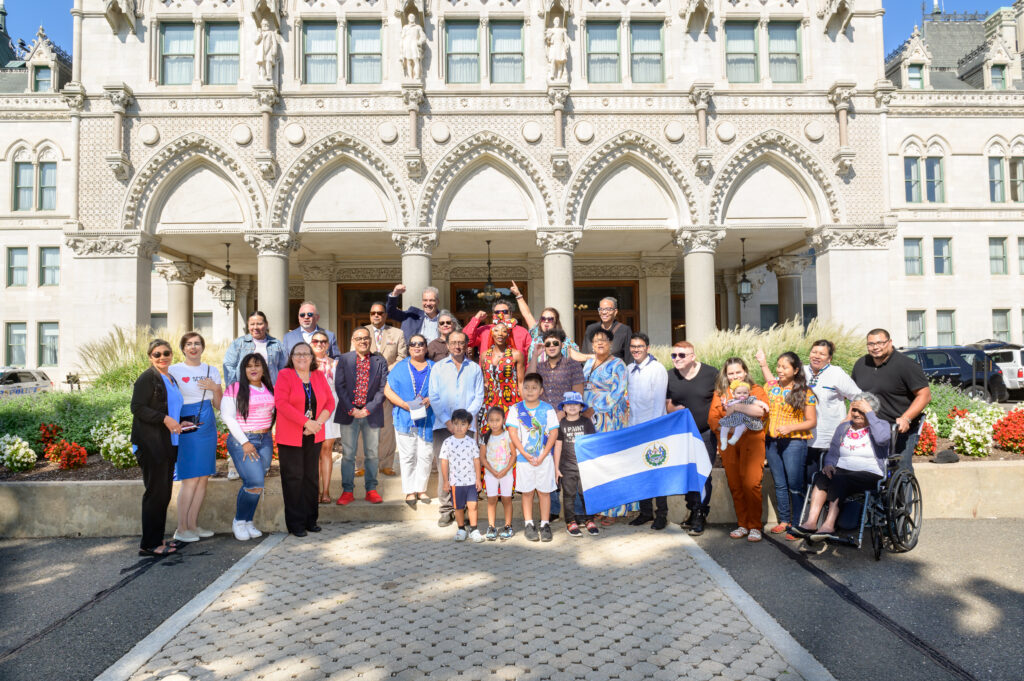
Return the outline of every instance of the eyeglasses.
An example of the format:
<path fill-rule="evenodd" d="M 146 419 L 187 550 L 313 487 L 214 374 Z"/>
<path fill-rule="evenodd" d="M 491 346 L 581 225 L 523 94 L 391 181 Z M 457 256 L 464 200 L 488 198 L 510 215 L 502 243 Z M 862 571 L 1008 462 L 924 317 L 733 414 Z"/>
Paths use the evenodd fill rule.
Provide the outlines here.
<path fill-rule="evenodd" d="M 353 337 L 353 342 L 369 342 L 371 337 L 367 336 L 361 336 L 359 337 Z"/>
<path fill-rule="evenodd" d="M 453 322 L 449 320 L 444 320 L 446 321 L 439 321 L 438 324 L 439 326 L 443 325 L 445 326 L 449 326 L 453 325 Z"/>
<path fill-rule="evenodd" d="M 312 357 L 311 353 L 301 352 L 297 352 L 292 355 L 293 358 L 308 358 Z"/>
<path fill-rule="evenodd" d="M 867 345 L 868 348 L 875 348 L 882 347 L 889 343 L 891 339 L 887 339 L 883 341 L 873 342 L 868 342 Z"/>
<path fill-rule="evenodd" d="M 630 345 L 630 349 L 633 350 L 646 350 L 648 346 L 644 345 Z"/>
<path fill-rule="evenodd" d="M 680 353 L 674 352 L 671 353 L 671 358 L 675 359 L 676 358 L 684 358 L 689 356 L 694 353 L 678 352 Z"/>
<path fill-rule="evenodd" d="M 370 316 L 381 316 L 385 314 L 383 311 L 376 310 L 372 310 L 369 312 Z"/>
<path fill-rule="evenodd" d="M 329 341 L 325 340 L 313 340 L 312 339 L 311 344 L 316 345 L 327 345 Z"/>
<path fill-rule="evenodd" d="M 557 321 L 557 318 L 553 316 L 541 316 L 540 319 L 541 322 L 548 322 L 553 323 Z"/>
<path fill-rule="evenodd" d="M 425 347 L 426 343 L 425 343 L 421 341 L 415 341 L 408 343 L 409 347 Z"/>
<path fill-rule="evenodd" d="M 447 343 L 450 346 L 464 346 L 466 345 L 466 341 L 464 340 L 448 340 Z"/>
<path fill-rule="evenodd" d="M 205 346 L 200 342 L 188 342 L 190 343 L 185 343 L 184 347 L 188 348 L 189 347 L 197 347 L 201 348 Z"/>
<path fill-rule="evenodd" d="M 561 343 L 558 341 L 545 341 L 544 343 L 544 347 L 560 347 Z"/>
<path fill-rule="evenodd" d="M 161 352 L 155 352 L 151 354 L 151 358 L 167 358 L 172 356 L 172 350 L 166 350 Z"/>
<path fill-rule="evenodd" d="M 297 315 L 301 318 L 312 318 L 316 316 L 316 313 L 312 312 L 301 312 Z"/>

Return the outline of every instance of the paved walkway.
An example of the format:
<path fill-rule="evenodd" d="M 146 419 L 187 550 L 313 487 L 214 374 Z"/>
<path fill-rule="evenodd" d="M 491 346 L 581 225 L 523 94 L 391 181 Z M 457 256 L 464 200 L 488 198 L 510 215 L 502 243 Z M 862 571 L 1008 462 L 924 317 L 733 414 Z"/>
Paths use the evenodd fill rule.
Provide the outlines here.
<path fill-rule="evenodd" d="M 204 609 L 186 607 L 177 617 L 185 626 L 157 651 L 150 636 L 133 651 L 138 664 L 125 665 L 134 680 L 290 679 L 494 679 L 550 681 L 577 679 L 696 680 L 828 679 L 832 678 L 678 529 L 657 533 L 617 527 L 597 538 L 574 539 L 559 531 L 551 544 L 526 542 L 521 533 L 507 543 L 455 544 L 449 531 L 414 523 L 384 524 L 325 524 L 323 534 L 302 538 L 273 536 L 256 551 L 265 552 L 246 569 Z"/>

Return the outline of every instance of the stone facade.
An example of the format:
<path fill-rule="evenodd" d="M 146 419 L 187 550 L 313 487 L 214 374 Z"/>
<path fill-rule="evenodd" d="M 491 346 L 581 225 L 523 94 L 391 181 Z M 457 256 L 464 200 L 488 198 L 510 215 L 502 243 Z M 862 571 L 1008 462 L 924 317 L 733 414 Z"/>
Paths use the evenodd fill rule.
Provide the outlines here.
<path fill-rule="evenodd" d="M 890 327 L 899 343 L 907 342 L 907 310 L 924 310 L 927 342 L 936 342 L 936 310 L 956 310 L 958 343 L 992 335 L 992 309 L 1009 309 L 1013 339 L 1021 334 L 1020 206 L 989 202 L 986 167 L 995 149 L 1012 165 L 1022 116 L 1017 33 L 1000 29 L 997 41 L 973 58 L 990 72 L 980 81 L 965 69 L 962 91 L 933 89 L 943 80 L 935 66 L 924 91 L 892 86 L 909 71 L 901 56 L 882 59 L 882 0 L 852 3 L 803 0 L 571 0 L 345 0 L 75 0 L 73 58 L 56 64 L 53 92 L 34 92 L 22 66 L 23 88 L 0 96 L 0 181 L 15 187 L 15 163 L 57 160 L 57 208 L 0 206 L 0 247 L 29 249 L 28 285 L 4 288 L 0 324 L 26 323 L 27 365 L 35 366 L 38 323 L 60 321 L 59 373 L 76 367 L 76 346 L 117 324 L 144 325 L 163 313 L 173 325 L 191 326 L 193 313 L 208 314 L 214 342 L 232 338 L 256 304 L 269 315 L 275 336 L 294 325 L 288 302 L 307 297 L 319 304 L 323 323 L 342 332 L 357 303 L 344 301 L 361 285 L 378 292 L 400 280 L 409 285 L 408 304 L 427 283 L 441 288 L 441 304 L 466 312 L 459 285 L 486 281 L 485 240 L 492 240 L 494 282 L 525 284 L 535 312 L 546 303 L 583 321 L 587 291 L 632 291 L 632 322 L 659 343 L 703 337 L 717 327 L 760 323 L 776 314 L 814 313 L 856 328 Z M 942 202 L 904 202 L 904 158 L 945 158 Z M 904 237 L 922 238 L 926 250 L 935 234 L 953 237 L 954 274 L 937 277 L 926 262 L 921 276 L 905 275 Z M 351 26 L 379 26 L 379 83 L 353 84 Z M 309 26 L 333 26 L 336 82 L 311 85 L 306 51 Z M 179 85 L 168 85 L 164 30 L 192 26 L 192 78 Z M 512 48 L 522 83 L 495 83 L 492 31 L 498 26 L 522 28 Z M 212 61 L 210 27 L 238 26 L 232 57 L 238 76 L 229 84 L 209 84 L 220 63 Z M 587 34 L 597 26 L 617 32 L 618 82 L 592 83 L 608 62 L 587 54 Z M 404 77 L 402 32 L 411 15 L 425 35 L 419 80 Z M 547 44 L 556 20 L 568 30 L 565 77 L 550 81 Z M 989 236 L 1007 238 L 1008 275 L 991 282 L 984 261 Z M 60 285 L 38 286 L 40 246 L 61 245 Z M 476 26 L 477 83 L 452 83 L 465 64 L 466 26 Z M 735 297 L 742 237 L 755 296 L 744 304 Z M 780 26 L 797 34 L 795 57 L 771 53 L 769 36 Z M 225 310 L 216 298 L 226 276 L 226 244 L 230 244 L 232 284 L 240 293 L 236 307 Z M 751 57 L 726 40 L 735 26 L 756 37 Z M 990 90 L 992 65 L 1006 63 L 1007 91 Z M 634 33 L 659 25 L 660 53 L 638 39 Z M 742 84 L 726 65 L 745 60 L 755 78 Z M 635 82 L 649 67 L 660 60 L 661 82 Z M 452 25 L 461 29 L 460 58 L 452 58 Z M 1024 6 L 1019 1 L 1007 17 L 1019 27 Z"/>

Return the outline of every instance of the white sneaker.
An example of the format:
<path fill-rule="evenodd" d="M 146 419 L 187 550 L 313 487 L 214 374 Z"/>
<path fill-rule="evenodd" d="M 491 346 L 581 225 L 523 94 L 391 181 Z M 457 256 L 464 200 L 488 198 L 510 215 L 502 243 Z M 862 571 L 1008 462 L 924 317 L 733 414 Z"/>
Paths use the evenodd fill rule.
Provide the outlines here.
<path fill-rule="evenodd" d="M 232 530 L 235 538 L 241 541 L 246 541 L 251 538 L 246 521 L 233 520 L 232 525 Z"/>
<path fill-rule="evenodd" d="M 214 536 L 215 533 L 213 531 L 207 530 L 201 527 L 197 526 L 195 533 L 200 538 L 208 538 Z"/>
<path fill-rule="evenodd" d="M 485 541 L 485 537 L 480 533 L 478 529 L 474 529 L 469 537 L 473 543 L 481 543 Z"/>
<path fill-rule="evenodd" d="M 173 538 L 176 540 L 189 543 L 199 541 L 199 537 L 197 534 L 187 530 L 181 532 L 175 531 Z"/>
<path fill-rule="evenodd" d="M 468 536 L 467 531 L 461 528 L 457 530 L 454 538 L 456 542 L 461 542 L 466 541 Z"/>
<path fill-rule="evenodd" d="M 233 467 L 229 467 L 227 474 L 227 480 L 235 480 L 240 477 L 236 470 Z"/>
<path fill-rule="evenodd" d="M 261 537 L 263 534 L 261 531 L 254 527 L 253 521 L 246 521 L 245 523 L 248 533 L 249 537 L 253 539 Z"/>

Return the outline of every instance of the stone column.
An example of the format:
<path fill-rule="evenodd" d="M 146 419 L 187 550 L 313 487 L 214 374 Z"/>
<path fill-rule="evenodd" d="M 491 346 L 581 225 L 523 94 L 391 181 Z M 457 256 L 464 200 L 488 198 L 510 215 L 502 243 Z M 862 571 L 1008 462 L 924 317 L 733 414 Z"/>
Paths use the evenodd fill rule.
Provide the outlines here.
<path fill-rule="evenodd" d="M 709 146 L 708 135 L 707 114 L 713 94 L 713 82 L 695 82 L 691 87 L 689 93 L 689 101 L 694 107 L 697 119 L 698 139 L 698 149 L 694 158 L 695 172 L 699 177 L 710 177 L 713 171 L 711 161 L 713 154 Z"/>
<path fill-rule="evenodd" d="M 402 301 L 403 308 L 420 304 L 423 289 L 431 284 L 432 271 L 431 266 L 431 254 L 437 243 L 437 234 L 432 231 L 393 232 L 392 237 L 395 243 L 400 249 L 402 257 L 402 282 L 407 288 Z"/>
<path fill-rule="evenodd" d="M 650 259 L 644 258 L 641 263 L 642 282 L 642 311 L 644 322 L 643 328 L 649 336 L 652 344 L 672 345 L 671 284 L 671 277 L 677 266 L 677 258 L 666 258 Z"/>
<path fill-rule="evenodd" d="M 174 261 L 157 264 L 156 270 L 167 282 L 168 294 L 167 327 L 169 333 L 173 335 L 193 329 L 193 304 L 194 284 L 205 275 L 205 268 L 189 261 Z"/>
<path fill-rule="evenodd" d="M 875 327 L 892 328 L 894 320 L 890 318 L 890 311 L 897 308 L 883 303 L 890 300 L 888 260 L 887 251 L 896 235 L 897 227 L 894 219 L 891 224 L 847 228 L 823 227 L 811 234 L 810 243 L 815 248 L 818 319 L 836 321 L 853 330 L 864 332 Z"/>
<path fill-rule="evenodd" d="M 133 92 L 129 86 L 123 83 L 104 86 L 104 91 L 111 104 L 114 119 L 111 131 L 111 140 L 110 151 L 104 155 L 104 159 L 110 169 L 118 180 L 123 181 L 128 179 L 130 167 L 130 161 L 124 150 L 124 117 L 127 108 L 134 100 Z"/>
<path fill-rule="evenodd" d="M 306 262 L 298 264 L 304 280 L 304 299 L 314 302 L 320 315 L 319 325 L 336 332 L 337 322 L 336 297 L 332 295 L 335 265 L 333 261 L 321 261 L 317 262 Z"/>
<path fill-rule="evenodd" d="M 740 275 L 734 270 L 727 270 L 724 277 L 725 293 L 725 304 L 726 314 L 723 319 L 727 329 L 733 329 L 740 325 L 740 310 L 741 302 L 739 298 L 738 282 Z"/>
<path fill-rule="evenodd" d="M 685 312 L 686 318 L 686 339 L 692 343 L 698 343 L 716 331 L 714 254 L 718 244 L 725 236 L 725 230 L 692 228 L 683 228 L 676 233 L 676 241 L 684 253 Z"/>
<path fill-rule="evenodd" d="M 582 237 L 582 230 L 563 229 L 538 230 L 537 242 L 543 253 L 545 307 L 552 307 L 558 310 L 563 328 L 570 339 L 574 337 L 574 293 L 573 254 Z"/>
<path fill-rule="evenodd" d="M 253 300 L 252 293 L 253 282 L 249 275 L 237 275 L 236 290 L 235 319 L 234 325 L 235 337 L 242 335 L 247 332 L 247 319 L 249 314 L 255 309 L 252 304 Z"/>
<path fill-rule="evenodd" d="M 802 284 L 802 274 L 811 263 L 811 258 L 807 256 L 789 255 L 781 255 L 768 261 L 767 268 L 777 277 L 779 319 L 779 323 L 785 323 L 795 318 L 802 319 L 803 309 Z"/>
<path fill-rule="evenodd" d="M 271 336 L 281 339 L 288 330 L 291 320 L 288 319 L 289 301 L 289 254 L 299 248 L 299 238 L 288 231 L 287 233 L 250 233 L 245 235 L 245 241 L 257 251 L 257 286 L 259 305 L 268 318 Z"/>

